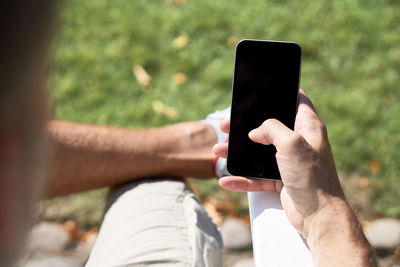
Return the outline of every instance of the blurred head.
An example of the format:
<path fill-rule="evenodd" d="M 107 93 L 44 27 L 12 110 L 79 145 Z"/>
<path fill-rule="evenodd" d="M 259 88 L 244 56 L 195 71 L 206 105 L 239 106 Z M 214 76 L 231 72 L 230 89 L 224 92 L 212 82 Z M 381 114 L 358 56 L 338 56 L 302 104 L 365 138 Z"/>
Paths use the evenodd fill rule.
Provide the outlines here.
<path fill-rule="evenodd" d="M 44 156 L 46 107 L 46 56 L 50 35 L 52 15 L 55 1 L 49 0 L 39 1 L 3 1 L 0 5 L 0 125 L 0 266 L 6 266 L 16 259 L 31 221 L 34 205 L 39 196 L 42 183 Z"/>

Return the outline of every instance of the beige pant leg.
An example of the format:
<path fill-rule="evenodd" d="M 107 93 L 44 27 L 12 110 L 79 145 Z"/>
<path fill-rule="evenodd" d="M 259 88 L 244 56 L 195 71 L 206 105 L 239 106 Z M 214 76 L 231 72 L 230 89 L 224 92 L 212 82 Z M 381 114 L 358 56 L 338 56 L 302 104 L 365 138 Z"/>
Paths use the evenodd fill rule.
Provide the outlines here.
<path fill-rule="evenodd" d="M 101 226 L 100 231 L 86 266 L 197 266 L 222 266 L 222 239 L 215 225 L 197 199 L 183 181 L 169 180 L 144 180 L 137 182 L 131 183 L 119 188 L 111 200 Z"/>

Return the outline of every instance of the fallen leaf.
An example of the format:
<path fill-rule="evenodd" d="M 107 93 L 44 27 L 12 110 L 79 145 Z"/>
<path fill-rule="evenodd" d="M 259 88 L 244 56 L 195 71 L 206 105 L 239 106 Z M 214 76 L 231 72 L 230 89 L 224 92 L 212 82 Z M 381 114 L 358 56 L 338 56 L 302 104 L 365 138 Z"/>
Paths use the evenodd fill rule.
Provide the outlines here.
<path fill-rule="evenodd" d="M 70 220 L 66 221 L 66 222 L 62 224 L 62 226 L 65 230 L 69 232 L 70 231 L 74 230 L 76 227 L 76 223 Z"/>
<path fill-rule="evenodd" d="M 223 216 L 220 212 L 218 212 L 216 208 L 212 203 L 206 202 L 202 204 L 204 208 L 213 220 L 217 225 L 221 225 L 223 221 L 224 217 Z"/>
<path fill-rule="evenodd" d="M 174 75 L 173 78 L 173 83 L 177 85 L 180 85 L 186 82 L 187 78 L 185 74 L 181 73 L 178 73 Z"/>
<path fill-rule="evenodd" d="M 250 220 L 248 216 L 238 216 L 235 211 L 235 208 L 237 204 L 233 202 L 224 200 L 219 200 L 213 197 L 209 196 L 204 199 L 203 203 L 202 203 L 207 212 L 209 212 L 210 216 L 212 217 L 216 224 L 220 225 L 227 217 L 231 217 L 238 218 L 249 224 Z"/>
<path fill-rule="evenodd" d="M 236 36 L 232 36 L 230 37 L 229 37 L 227 42 L 229 46 L 234 47 L 236 46 L 239 41 L 239 40 Z"/>
<path fill-rule="evenodd" d="M 164 111 L 164 114 L 169 118 L 176 118 L 178 116 L 178 112 L 176 108 L 167 106 Z"/>
<path fill-rule="evenodd" d="M 189 40 L 189 38 L 187 34 L 183 34 L 179 36 L 174 39 L 172 43 L 172 46 L 177 49 L 184 48 L 182 47 L 186 46 Z"/>
<path fill-rule="evenodd" d="M 68 232 L 70 236 L 73 240 L 80 240 L 83 234 L 83 232 L 77 227 L 76 223 L 70 220 L 67 221 L 61 225 L 64 229 L 64 230 Z"/>
<path fill-rule="evenodd" d="M 156 100 L 152 102 L 152 104 L 153 110 L 157 113 L 161 114 L 169 118 L 176 118 L 178 115 L 178 111 L 177 109 L 173 107 L 167 106 L 160 101 L 158 100 Z"/>
<path fill-rule="evenodd" d="M 187 180 L 185 180 L 190 190 L 194 193 L 197 198 L 200 198 L 200 194 L 199 191 L 198 186 L 191 181 L 186 179 Z"/>
<path fill-rule="evenodd" d="M 249 215 L 246 215 L 238 217 L 243 221 L 249 225 L 250 225 L 251 221 L 250 223 L 250 216 Z"/>
<path fill-rule="evenodd" d="M 139 84 L 140 84 L 147 90 L 149 90 L 151 87 L 151 77 L 141 65 L 135 65 L 133 68 L 133 73 L 135 76 Z"/>
<path fill-rule="evenodd" d="M 224 215 L 228 215 L 235 216 L 235 210 L 236 204 L 232 202 L 224 200 L 219 200 L 213 197 L 212 197 L 209 196 L 204 199 L 203 204 L 206 203 L 208 203 L 212 205 L 216 208 L 216 210 L 224 214 Z"/>
<path fill-rule="evenodd" d="M 370 169 L 373 174 L 377 174 L 379 172 L 380 168 L 380 164 L 378 160 L 376 159 L 372 159 L 369 163 Z"/>
<path fill-rule="evenodd" d="M 89 231 L 83 233 L 82 237 L 81 238 L 82 241 L 84 242 L 88 242 L 94 234 L 98 233 L 99 231 L 99 227 L 97 226 L 92 227 Z"/>
<path fill-rule="evenodd" d="M 165 106 L 164 108 L 164 104 L 161 101 L 157 100 L 153 101 L 152 104 L 153 110 L 157 113 L 161 113 L 159 114 L 163 113 Z"/>
<path fill-rule="evenodd" d="M 365 177 L 363 177 L 358 180 L 358 184 L 359 188 L 364 189 L 368 188 L 369 186 L 369 179 Z"/>
<path fill-rule="evenodd" d="M 76 223 L 70 220 L 69 220 L 62 224 L 61 225 L 65 231 L 67 231 L 72 239 L 75 240 L 80 241 L 87 242 L 93 234 L 98 233 L 99 229 L 100 228 L 96 226 L 92 227 L 89 231 L 84 231 L 80 229 L 79 228 L 76 224 Z"/>

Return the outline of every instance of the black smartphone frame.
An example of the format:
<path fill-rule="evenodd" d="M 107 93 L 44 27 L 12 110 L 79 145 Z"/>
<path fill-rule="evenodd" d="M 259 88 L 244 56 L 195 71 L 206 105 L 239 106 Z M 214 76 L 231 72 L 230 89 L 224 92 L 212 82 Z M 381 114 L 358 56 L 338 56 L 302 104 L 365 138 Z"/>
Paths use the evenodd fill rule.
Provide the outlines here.
<path fill-rule="evenodd" d="M 264 40 L 244 39 L 237 44 L 235 54 L 235 61 L 234 74 L 232 86 L 232 97 L 231 124 L 229 132 L 227 167 L 229 173 L 233 175 L 255 178 L 277 180 L 281 180 L 275 157 L 276 151 L 273 145 L 266 146 L 252 142 L 247 135 L 248 131 L 251 130 L 248 126 L 252 123 L 252 129 L 258 127 L 264 121 L 270 118 L 275 118 L 282 121 L 289 128 L 294 129 L 294 123 L 297 109 L 299 88 L 300 84 L 302 50 L 300 45 L 295 42 L 276 41 Z M 244 60 L 240 54 L 243 46 L 248 46 L 254 48 L 254 51 L 267 51 L 261 49 L 276 49 L 273 51 L 283 51 L 288 48 L 287 52 L 294 53 L 293 64 L 296 64 L 295 69 L 291 75 L 290 79 L 294 79 L 288 92 L 289 96 L 287 100 L 280 96 L 278 100 L 289 103 L 288 113 L 281 112 L 275 116 L 266 116 L 261 121 L 259 117 L 253 122 L 251 117 L 245 123 L 242 117 L 242 124 L 247 127 L 237 127 L 236 122 L 238 110 L 238 102 L 242 101 L 236 98 L 240 97 L 240 81 L 252 76 L 244 76 L 238 80 L 238 72 L 240 68 L 243 69 L 243 64 L 239 61 Z M 270 80 L 274 81 L 270 73 L 269 80 L 263 77 L 261 82 L 267 84 Z M 250 59 L 258 64 L 262 64 L 262 58 Z M 242 148 L 238 149 L 239 146 L 251 148 L 248 154 Z M 264 69 L 271 68 L 273 74 L 272 65 L 264 65 Z M 267 111 L 261 110 L 261 112 L 273 114 L 274 110 Z M 264 155 L 262 156 L 253 158 L 253 151 L 258 155 Z M 255 94 L 253 98 L 255 102 L 260 101 Z M 284 64 L 279 62 L 278 70 L 283 68 L 280 64 Z M 246 129 L 240 134 L 236 133 L 242 129 Z M 266 55 L 273 52 L 265 52 L 260 54 Z M 244 151 L 243 155 L 238 155 L 240 151 Z M 247 142 L 247 145 L 242 145 L 241 142 Z M 249 142 L 245 140 L 244 133 Z M 247 74 L 245 70 L 240 72 Z M 263 97 L 267 93 L 263 91 Z M 259 104 L 256 108 L 260 110 Z M 257 72 L 257 68 L 252 70 Z M 268 100 L 270 104 L 272 104 L 271 100 Z M 282 109 L 278 106 L 277 110 Z M 283 84 L 287 85 L 284 80 Z M 261 77 L 259 72 L 258 77 Z M 285 94 L 281 92 L 278 94 Z M 239 160 L 242 159 L 244 163 Z"/>

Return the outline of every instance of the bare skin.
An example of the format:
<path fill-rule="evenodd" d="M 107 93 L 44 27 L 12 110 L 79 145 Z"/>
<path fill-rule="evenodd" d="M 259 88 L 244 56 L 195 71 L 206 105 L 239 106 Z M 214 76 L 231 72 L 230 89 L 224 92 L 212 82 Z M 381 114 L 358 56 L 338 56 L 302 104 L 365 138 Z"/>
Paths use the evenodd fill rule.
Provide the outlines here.
<path fill-rule="evenodd" d="M 249 133 L 249 138 L 255 142 L 267 145 L 273 144 L 277 150 L 276 158 L 283 181 L 255 180 L 232 176 L 221 178 L 219 183 L 225 189 L 235 191 L 260 191 L 267 190 L 280 192 L 282 205 L 290 222 L 306 240 L 311 250 L 315 266 L 378 266 L 372 249 L 364 235 L 356 217 L 347 203 L 338 178 L 325 126 L 319 118 L 310 100 L 301 89 L 298 111 L 294 131 L 291 130 L 277 120 L 273 119 L 266 120 L 262 125 Z M 212 149 L 217 156 L 226 157 L 227 151 L 227 144 L 218 144 Z M 221 129 L 228 134 L 229 126 L 229 121 L 222 121 Z"/>
<path fill-rule="evenodd" d="M 128 129 L 84 124 L 61 121 L 50 121 L 47 126 L 50 139 L 50 168 L 47 188 L 45 197 L 49 198 L 107 186 L 117 185 L 132 180 L 153 177 L 184 177 L 209 178 L 213 177 L 212 170 L 212 161 L 214 156 L 211 151 L 212 145 L 217 142 L 216 132 L 210 126 L 197 122 L 187 122 L 159 128 L 149 129 Z"/>

